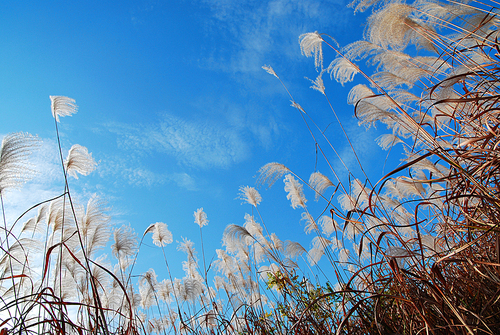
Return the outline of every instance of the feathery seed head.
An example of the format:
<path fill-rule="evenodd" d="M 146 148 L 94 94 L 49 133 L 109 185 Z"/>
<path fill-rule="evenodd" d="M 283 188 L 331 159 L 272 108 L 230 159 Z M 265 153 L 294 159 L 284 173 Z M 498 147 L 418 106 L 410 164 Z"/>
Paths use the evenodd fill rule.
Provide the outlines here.
<path fill-rule="evenodd" d="M 387 150 L 392 147 L 396 144 L 399 143 L 403 143 L 403 141 L 398 137 L 393 134 L 386 134 L 379 136 L 376 140 L 377 144 L 384 150 Z"/>
<path fill-rule="evenodd" d="M 265 184 L 267 183 L 270 188 L 281 176 L 291 171 L 288 168 L 282 164 L 274 162 L 273 163 L 269 163 L 260 168 L 258 172 L 259 176 L 257 182 L 260 184 Z"/>
<path fill-rule="evenodd" d="M 297 208 L 299 206 L 305 208 L 305 202 L 307 201 L 304 195 L 302 190 L 303 186 L 290 174 L 286 175 L 284 180 L 285 186 L 285 191 L 288 192 L 287 199 L 291 201 L 291 205 L 293 209 Z"/>
<path fill-rule="evenodd" d="M 76 104 L 74 99 L 68 97 L 62 96 L 50 96 L 51 102 L 51 108 L 53 117 L 59 122 L 59 117 L 70 116 L 77 112 L 78 107 Z"/>
<path fill-rule="evenodd" d="M 233 224 L 229 224 L 225 229 L 223 235 L 223 245 L 225 245 L 227 249 L 231 252 L 235 251 L 242 246 L 251 244 L 254 239 L 248 230 L 241 226 Z"/>
<path fill-rule="evenodd" d="M 312 242 L 311 242 L 313 246 L 309 252 L 308 253 L 308 259 L 311 265 L 316 265 L 324 254 L 324 250 L 332 243 L 331 241 L 325 238 L 320 236 L 317 236 L 313 238 Z"/>
<path fill-rule="evenodd" d="M 338 254 L 338 258 L 340 262 L 348 262 L 350 253 L 348 249 L 344 248 L 341 248 Z"/>
<path fill-rule="evenodd" d="M 279 79 L 279 78 L 271 66 L 267 65 L 263 65 L 265 66 L 262 66 L 262 70 L 263 69 L 268 73 L 274 76 Z"/>
<path fill-rule="evenodd" d="M 313 88 L 313 89 L 318 91 L 324 95 L 326 95 L 325 92 L 325 88 L 322 77 L 323 73 L 327 70 L 322 70 L 315 80 L 310 79 L 306 77 L 306 78 L 314 85 L 309 88 Z"/>
<path fill-rule="evenodd" d="M 199 225 L 200 229 L 201 228 L 204 226 L 208 225 L 209 219 L 208 221 L 206 213 L 203 210 L 203 208 L 199 208 L 193 214 L 195 219 L 194 222 Z"/>
<path fill-rule="evenodd" d="M 77 179 L 78 179 L 77 173 L 86 176 L 92 172 L 96 168 L 97 164 L 92 157 L 92 154 L 88 152 L 87 148 L 80 145 L 76 144 L 71 147 L 69 151 L 68 156 L 64 163 L 67 173 Z"/>
<path fill-rule="evenodd" d="M 407 249 L 399 247 L 393 246 L 389 246 L 386 251 L 386 256 L 395 258 L 397 263 L 400 268 L 403 266 L 404 258 L 412 257 L 410 253 Z"/>
<path fill-rule="evenodd" d="M 367 39 L 372 43 L 379 45 L 385 49 L 391 48 L 397 51 L 401 51 L 411 42 L 415 43 L 417 47 L 422 47 L 430 50 L 434 50 L 431 40 L 433 36 L 433 30 L 429 27 L 424 26 L 415 19 L 410 17 L 415 7 L 399 2 L 395 2 L 387 5 L 381 10 L 374 13 L 368 20 L 368 26 L 366 34 Z"/>
<path fill-rule="evenodd" d="M 298 242 L 291 241 L 287 240 L 288 241 L 285 241 L 284 251 L 286 256 L 294 259 L 303 254 L 307 252 L 305 248 Z"/>
<path fill-rule="evenodd" d="M 245 220 L 244 227 L 252 236 L 258 240 L 259 240 L 264 237 L 263 236 L 263 229 L 260 225 L 260 224 L 256 222 L 253 216 L 249 214 L 245 214 L 244 218 Z"/>
<path fill-rule="evenodd" d="M 291 106 L 295 108 L 301 112 L 305 114 L 306 113 L 304 109 L 296 102 L 292 100 L 291 102 L 292 102 Z"/>
<path fill-rule="evenodd" d="M 194 243 L 190 240 L 184 237 L 182 237 L 182 242 L 178 242 L 178 244 L 177 249 L 187 254 L 189 259 L 190 258 L 196 261 L 195 253 L 196 255 L 196 252 L 194 248 Z"/>
<path fill-rule="evenodd" d="M 0 149 L 0 194 L 7 188 L 15 188 L 32 178 L 36 174 L 35 170 L 31 169 L 28 158 L 36 147 L 38 147 L 40 142 L 38 138 L 29 134 L 20 132 L 6 135 L 2 141 Z"/>
<path fill-rule="evenodd" d="M 321 226 L 322 230 L 322 234 L 328 237 L 329 236 L 336 231 L 337 223 L 330 217 L 326 215 L 322 215 L 318 221 L 318 224 Z"/>
<path fill-rule="evenodd" d="M 259 193 L 255 188 L 247 186 L 241 186 L 239 190 L 240 192 L 239 196 L 238 198 L 256 207 L 259 205 L 262 199 L 261 195 Z"/>
<path fill-rule="evenodd" d="M 331 62 L 327 69 L 327 70 L 330 75 L 331 79 L 335 79 L 338 82 L 343 86 L 346 82 L 351 82 L 356 74 L 360 72 L 358 67 L 354 65 L 351 61 L 343 57 L 338 57 Z"/>
<path fill-rule="evenodd" d="M 321 36 L 317 31 L 313 33 L 309 33 L 303 34 L 299 36 L 299 40 L 301 51 L 301 53 L 307 57 L 313 56 L 314 54 L 315 60 L 315 68 L 322 68 L 323 60 L 322 48 L 322 44 L 323 40 Z"/>
<path fill-rule="evenodd" d="M 173 238 L 172 233 L 168 230 L 168 226 L 164 223 L 162 222 L 158 222 L 154 224 L 149 226 L 145 233 L 145 234 L 149 232 L 153 232 L 153 243 L 158 246 L 164 246 L 173 242 Z"/>
<path fill-rule="evenodd" d="M 301 220 L 302 220 L 306 221 L 306 225 L 304 229 L 305 233 L 307 234 L 311 233 L 311 231 L 319 232 L 319 229 L 314 219 L 311 214 L 307 211 L 304 211 L 301 216 Z"/>
<path fill-rule="evenodd" d="M 115 243 L 111 247 L 113 255 L 118 258 L 120 257 L 124 258 L 130 257 L 135 254 L 137 247 L 137 242 L 135 234 L 131 227 L 123 225 L 123 226 L 119 228 L 114 230 L 113 233 Z"/>
<path fill-rule="evenodd" d="M 327 188 L 334 185 L 327 177 L 319 172 L 316 172 L 312 173 L 309 179 L 309 183 L 311 187 L 315 190 L 316 194 L 315 199 L 318 200 L 319 198 Z"/>

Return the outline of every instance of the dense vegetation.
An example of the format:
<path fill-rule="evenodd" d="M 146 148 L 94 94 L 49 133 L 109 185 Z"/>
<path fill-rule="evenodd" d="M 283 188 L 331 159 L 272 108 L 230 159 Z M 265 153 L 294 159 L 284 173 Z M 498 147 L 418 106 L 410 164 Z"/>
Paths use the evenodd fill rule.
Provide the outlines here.
<path fill-rule="evenodd" d="M 409 5 L 398 1 L 377 2 L 368 0 L 351 3 L 356 12 L 375 6 L 367 22 L 364 39 L 339 48 L 331 36 L 315 32 L 299 36 L 302 54 L 314 57 L 319 76 L 311 83 L 327 99 L 323 78 L 329 76 L 344 86 L 360 77 L 362 83 L 352 87 L 348 99 L 361 126 L 386 125 L 389 133 L 377 139 L 383 149 L 400 150 L 405 158 L 401 166 L 374 183 L 363 173 L 356 178 L 350 174 L 350 184 L 314 171 L 307 181 L 280 163 L 270 163 L 261 168 L 259 182 L 270 186 L 284 177 L 285 190 L 293 208 L 302 210 L 306 233 L 312 233 L 311 249 L 269 233 L 258 210 L 262 198 L 254 187 L 241 187 L 240 198 L 253 206 L 256 216 L 246 215 L 244 226 L 229 225 L 223 233 L 223 249 L 217 250 L 218 259 L 209 265 L 199 261 L 191 241 L 184 239 L 178 248 L 186 253 L 185 277 L 158 280 L 153 269 L 142 275 L 138 283 L 132 282 L 133 267 L 143 239 L 152 236 L 154 244 L 162 248 L 174 240 L 165 223 L 152 224 L 138 239 L 129 226 L 110 230 L 110 218 L 102 201 L 93 196 L 85 206 L 73 203 L 68 176 L 88 175 L 97 165 L 85 147 L 74 145 L 65 159 L 60 155 L 67 187 L 61 195 L 34 206 L 37 214 L 28 220 L 23 214 L 15 223 L 3 220 L 0 267 L 0 333 L 78 333 L 119 334 L 151 333 L 242 334 L 497 334 L 500 328 L 500 228 L 499 128 L 500 84 L 496 77 L 500 71 L 499 16 L 496 2 L 417 1 Z M 17 132 L 3 138 L 0 154 L 0 198 L 8 190 L 30 179 L 28 157 L 38 144 L 37 137 Z M 328 167 L 336 157 L 330 157 L 323 143 L 335 150 L 308 113 L 291 97 Z M 56 130 L 60 118 L 76 112 L 75 100 L 59 96 L 51 98 Z M 313 275 L 322 257 L 336 277 L 318 282 Z M 310 212 L 304 195 L 310 190 L 325 206 L 321 213 Z M 108 264 L 101 254 L 111 238 L 115 266 Z M 325 68 L 322 48 L 331 48 L 338 56 Z M 209 221 L 201 208 L 193 214 L 200 229 Z M 281 80 L 271 66 L 263 66 L 266 71 Z M 358 160 L 362 173 L 364 163 Z M 338 176 L 332 167 L 331 176 Z"/>

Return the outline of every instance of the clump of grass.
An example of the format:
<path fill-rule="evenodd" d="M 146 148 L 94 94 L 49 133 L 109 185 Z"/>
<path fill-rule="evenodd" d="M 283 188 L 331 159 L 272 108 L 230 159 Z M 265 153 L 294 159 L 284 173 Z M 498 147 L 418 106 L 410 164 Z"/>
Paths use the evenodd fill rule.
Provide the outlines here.
<path fill-rule="evenodd" d="M 499 199 L 498 110 L 500 95 L 497 75 L 499 71 L 498 17 L 496 4 L 417 1 L 411 4 L 391 1 L 380 3 L 369 18 L 364 39 L 339 49 L 329 36 L 315 32 L 302 35 L 299 39 L 303 55 L 314 57 L 319 76 L 310 82 L 332 107 L 322 78 L 327 75 L 344 85 L 363 75 L 364 83 L 353 86 L 348 97 L 360 124 L 368 127 L 381 123 L 390 131 L 377 139 L 382 149 L 401 150 L 403 164 L 377 181 L 370 179 L 338 116 L 332 111 L 350 145 L 362 173 L 356 179 L 349 169 L 349 184 L 340 178 L 332 161 L 342 158 L 309 113 L 291 97 L 306 125 L 332 178 L 315 170 L 307 180 L 280 163 L 269 163 L 260 170 L 259 182 L 271 185 L 283 178 L 285 191 L 293 209 L 302 211 L 305 234 L 312 234 L 310 249 L 295 241 L 281 241 L 275 233 L 269 232 L 261 208 L 262 197 L 254 187 L 240 187 L 239 199 L 251 205 L 253 215 L 245 214 L 244 225 L 229 225 L 224 232 L 216 260 L 206 263 L 202 231 L 209 221 L 202 207 L 194 212 L 194 224 L 199 225 L 202 244 L 201 263 L 192 241 L 184 237 L 177 248 L 186 255 L 183 279 L 172 278 L 165 248 L 174 240 L 166 224 L 159 222 L 149 225 L 139 241 L 135 232 L 128 226 L 112 229 L 106 205 L 94 195 L 85 206 L 73 202 L 69 178 L 89 174 L 97 165 L 86 148 L 75 144 L 65 158 L 59 144 L 64 186 L 61 195 L 36 205 L 11 224 L 3 217 L 0 268 L 0 333 L 181 334 L 386 334 L 497 333 L 500 328 L 500 272 Z M 4 138 L 0 153 L 0 201 L 7 189 L 18 186 L 32 174 L 27 159 L 39 141 L 28 134 L 11 134 Z M 134 282 L 134 266 L 143 241 L 151 232 L 154 245 L 161 248 L 169 277 L 160 281 L 152 268 Z M 78 109 L 74 100 L 66 97 L 50 97 L 56 130 L 61 117 L 73 115 Z M 308 191 L 325 204 L 320 214 L 308 206 Z M 323 48 L 332 48 L 339 56 L 324 68 Z M 112 237 L 113 265 L 102 256 L 104 248 Z M 365 10 L 375 4 L 371 0 L 352 3 L 356 10 Z M 280 76 L 268 65 L 263 68 L 281 81 Z M 31 209 L 38 213 L 30 219 L 24 218 Z"/>
<path fill-rule="evenodd" d="M 499 54 L 497 8 L 492 4 L 418 1 L 412 4 L 393 2 L 384 3 L 369 17 L 364 40 L 355 42 L 341 49 L 336 48 L 327 35 L 317 33 L 303 34 L 300 39 L 303 54 L 315 57 L 315 65 L 320 68 L 320 75 L 313 83 L 313 87 L 327 97 L 322 79 L 325 72 L 342 84 L 352 81 L 356 74 L 363 74 L 368 85 L 360 84 L 353 87 L 347 100 L 354 106 L 359 123 L 368 126 L 384 123 L 391 132 L 379 138 L 379 144 L 385 149 L 402 144 L 405 157 L 402 165 L 375 184 L 364 174 L 364 181 L 356 179 L 349 185 L 341 185 L 340 209 L 329 205 L 325 211 L 332 213 L 332 224 L 336 226 L 335 219 L 344 222 L 334 241 L 352 241 L 348 256 L 342 250 L 338 254 L 339 262 L 347 265 L 351 274 L 347 280 L 340 280 L 342 301 L 339 313 L 344 314 L 341 323 L 331 318 L 331 327 L 338 333 L 485 333 L 494 334 L 500 327 L 498 296 L 499 289 L 498 188 L 497 150 L 498 142 L 498 76 Z M 323 69 L 322 44 L 335 50 L 339 56 Z M 358 63 L 363 60 L 376 68 L 371 76 Z M 322 252 L 335 247 L 331 239 L 318 246 Z M 357 8 L 364 8 L 367 3 L 359 1 Z M 414 56 L 415 50 L 420 50 L 420 56 Z"/>

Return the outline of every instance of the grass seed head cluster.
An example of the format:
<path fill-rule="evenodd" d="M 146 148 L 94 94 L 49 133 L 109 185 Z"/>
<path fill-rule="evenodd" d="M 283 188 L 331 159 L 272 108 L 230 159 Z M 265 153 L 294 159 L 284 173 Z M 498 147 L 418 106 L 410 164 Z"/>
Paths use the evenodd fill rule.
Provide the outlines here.
<path fill-rule="evenodd" d="M 60 145 L 60 157 L 66 183 L 62 194 L 34 206 L 35 215 L 8 222 L 3 215 L 0 266 L 0 333 L 188 334 L 496 334 L 500 328 L 500 229 L 499 116 L 500 96 L 498 75 L 500 68 L 499 18 L 497 4 L 471 1 L 358 1 L 351 4 L 355 11 L 373 10 L 367 21 L 364 39 L 340 48 L 330 36 L 316 31 L 298 37 L 303 56 L 312 57 L 319 76 L 311 82 L 331 107 L 324 78 L 352 87 L 347 100 L 362 127 L 384 124 L 389 132 L 376 140 L 384 150 L 400 151 L 404 158 L 398 168 L 377 180 L 370 179 L 332 106 L 332 119 L 338 121 L 362 173 L 355 177 L 349 170 L 349 183 L 342 179 L 332 166 L 341 156 L 311 115 L 287 91 L 311 135 L 320 155 L 330 170 L 326 175 L 315 170 L 307 180 L 280 163 L 269 163 L 259 170 L 258 184 L 271 186 L 281 179 L 292 209 L 302 212 L 305 233 L 310 235 L 310 248 L 294 241 L 282 241 L 277 234 L 269 232 L 259 210 L 262 197 L 254 187 L 240 187 L 238 198 L 251 205 L 253 215 L 246 214 L 244 225 L 228 225 L 223 234 L 221 249 L 216 250 L 217 258 L 208 265 L 202 243 L 201 259 L 191 240 L 184 238 L 176 247 L 186 255 L 183 278 L 172 278 L 165 247 L 174 241 L 166 223 L 152 223 L 141 236 L 127 226 L 111 229 L 107 207 L 98 197 L 91 197 L 85 206 L 72 201 L 69 177 L 87 176 L 97 165 L 85 146 L 74 145 L 64 159 Z M 4 136 L 0 151 L 0 200 L 8 189 L 19 187 L 35 172 L 27 160 L 40 141 L 29 134 L 17 133 Z M 145 238 L 162 250 L 169 278 L 159 280 L 153 268 L 132 281 L 136 259 Z M 77 112 L 75 100 L 66 97 L 50 96 L 56 130 L 61 118 Z M 201 207 L 192 214 L 201 234 L 209 221 Z M 310 211 L 307 200 L 308 193 L 325 206 L 322 212 Z M 337 55 L 326 68 L 323 49 L 332 49 Z M 113 261 L 102 257 L 109 239 Z M 283 83 L 270 65 L 263 69 Z M 326 280 L 317 279 L 330 272 Z"/>

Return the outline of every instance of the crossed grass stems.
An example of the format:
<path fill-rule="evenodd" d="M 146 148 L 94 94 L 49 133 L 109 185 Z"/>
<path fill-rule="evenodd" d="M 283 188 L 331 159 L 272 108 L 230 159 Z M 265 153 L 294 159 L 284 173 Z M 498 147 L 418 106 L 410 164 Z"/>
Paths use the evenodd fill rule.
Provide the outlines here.
<path fill-rule="evenodd" d="M 164 247 L 173 241 L 165 223 L 151 224 L 138 242 L 130 226 L 111 230 L 104 203 L 93 196 L 86 207 L 73 203 L 67 175 L 89 174 L 96 166 L 85 147 L 75 145 L 64 160 L 57 130 L 59 118 L 77 112 L 74 100 L 64 97 L 51 97 L 65 185 L 62 195 L 29 208 L 15 223 L 7 223 L 3 201 L 5 191 L 29 179 L 26 159 L 37 144 L 37 138 L 27 134 L 10 134 L 3 139 L 0 160 L 0 192 L 5 236 L 1 244 L 1 333 L 64 333 L 129 334 L 143 333 L 252 334 L 385 334 L 389 333 L 412 334 L 495 334 L 500 328 L 500 280 L 499 191 L 498 166 L 499 55 L 497 3 L 446 2 L 389 3 L 382 3 L 369 18 L 364 40 L 340 49 L 329 35 L 311 33 L 300 36 L 302 54 L 314 57 L 319 74 L 311 87 L 323 94 L 351 148 L 362 173 L 361 180 L 349 173 L 349 184 L 342 181 L 331 162 L 337 158 L 350 171 L 325 133 L 285 87 L 335 181 L 315 170 L 308 182 L 280 163 L 269 163 L 260 170 L 260 182 L 270 186 L 284 176 L 285 190 L 293 208 L 302 210 L 306 233 L 315 233 L 309 251 L 297 242 L 279 240 L 275 233 L 269 233 L 259 210 L 261 196 L 253 187 L 241 187 L 240 195 L 258 216 L 247 215 L 243 226 L 229 225 L 222 236 L 225 249 L 217 250 L 218 259 L 207 264 L 202 249 L 203 265 L 199 264 L 192 241 L 184 239 L 178 247 L 188 256 L 183 265 L 186 275 L 182 280 L 172 278 Z M 328 97 L 323 81 L 326 72 L 341 85 L 352 81 L 359 72 L 370 86 L 354 85 L 348 98 L 361 125 L 385 124 L 391 132 L 377 140 L 384 149 L 403 148 L 404 163 L 373 185 L 364 170 L 361 161 Z M 132 275 L 139 249 L 148 233 L 153 233 L 153 242 L 162 249 L 169 278 L 159 283 L 153 269 L 141 275 L 137 294 Z M 326 206 L 320 215 L 310 214 L 302 185 L 307 185 Z M 113 235 L 112 253 L 118 262 L 114 267 L 99 254 Z M 323 45 L 339 55 L 327 68 L 323 67 Z M 201 208 L 194 215 L 200 230 L 209 222 Z M 322 282 L 316 279 L 328 266 L 336 276 Z M 352 4 L 356 10 L 364 10 L 373 3 L 361 1 Z M 362 60 L 375 68 L 374 75 L 358 65 Z M 38 214 L 20 226 L 25 215 L 36 208 Z M 281 81 L 280 76 L 268 65 L 263 68 Z M 42 251 L 42 259 L 36 258 L 36 250 Z"/>

